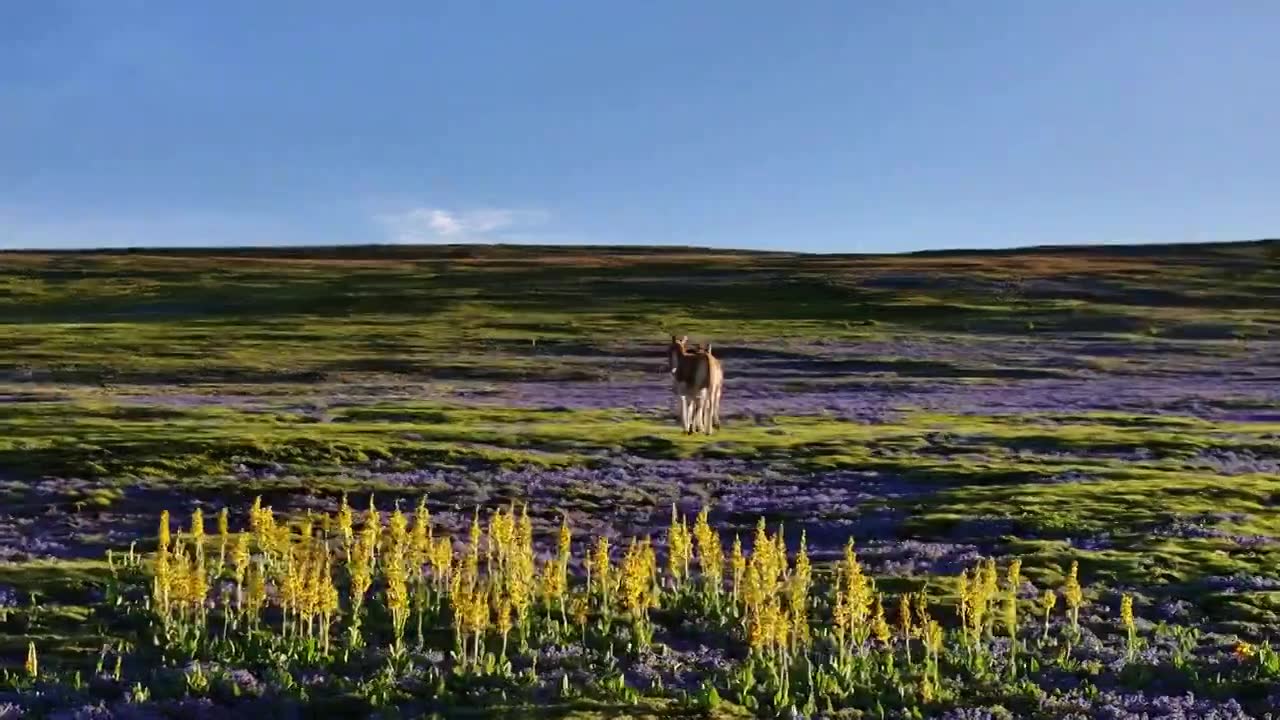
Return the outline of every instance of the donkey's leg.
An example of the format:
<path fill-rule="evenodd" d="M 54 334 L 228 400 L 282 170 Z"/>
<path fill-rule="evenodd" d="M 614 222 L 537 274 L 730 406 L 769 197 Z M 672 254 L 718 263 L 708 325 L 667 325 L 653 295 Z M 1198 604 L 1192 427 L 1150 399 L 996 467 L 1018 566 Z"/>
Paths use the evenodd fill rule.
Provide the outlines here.
<path fill-rule="evenodd" d="M 704 406 L 703 393 L 700 391 L 694 394 L 691 399 L 691 434 L 703 431 L 703 420 Z"/>
<path fill-rule="evenodd" d="M 698 395 L 699 412 L 699 422 L 704 433 L 711 434 L 715 428 L 712 428 L 712 394 L 707 388 Z"/>

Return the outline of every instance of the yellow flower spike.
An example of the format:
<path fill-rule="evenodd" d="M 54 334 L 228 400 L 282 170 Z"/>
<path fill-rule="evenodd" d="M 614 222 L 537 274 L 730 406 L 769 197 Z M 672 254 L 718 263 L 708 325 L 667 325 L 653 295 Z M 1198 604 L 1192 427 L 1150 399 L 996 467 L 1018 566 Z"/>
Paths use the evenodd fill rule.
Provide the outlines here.
<path fill-rule="evenodd" d="M 479 507 L 477 506 L 473 515 L 473 520 L 469 532 L 469 544 L 467 550 L 466 566 L 464 571 L 473 579 L 478 572 L 478 562 L 481 539 L 481 529 L 479 519 Z"/>
<path fill-rule="evenodd" d="M 589 604 L 585 594 L 576 593 L 571 596 L 569 604 L 569 615 L 574 624 L 581 628 L 581 632 L 585 634 L 589 618 Z"/>
<path fill-rule="evenodd" d="M 790 617 L 787 612 L 782 611 L 778 611 L 772 624 L 773 636 L 773 642 L 775 650 L 780 656 L 783 655 L 790 644 L 792 626 Z"/>
<path fill-rule="evenodd" d="M 733 587 L 733 600 L 736 605 L 740 601 L 743 591 L 743 582 L 747 567 L 740 537 L 736 533 L 731 552 L 731 564 Z"/>
<path fill-rule="evenodd" d="M 255 562 L 250 565 L 248 577 L 246 602 L 251 621 L 256 626 L 262 609 L 266 602 L 266 583 L 265 572 L 261 562 Z"/>
<path fill-rule="evenodd" d="M 936 657 L 941 650 L 943 645 L 944 636 L 942 627 L 938 622 L 931 619 L 929 622 L 928 633 L 928 643 L 930 648 Z"/>
<path fill-rule="evenodd" d="M 469 588 L 465 587 L 458 578 L 451 583 L 448 599 L 454 622 L 455 640 L 462 644 L 463 638 L 467 635 L 470 598 Z"/>
<path fill-rule="evenodd" d="M 982 599 L 985 607 L 984 612 L 984 626 L 979 630 L 985 632 L 989 636 L 993 634 L 996 617 L 995 605 L 999 588 L 999 576 L 994 558 L 988 558 L 982 565 Z"/>
<path fill-rule="evenodd" d="M 567 513 L 562 513 L 562 522 L 559 529 L 557 549 L 559 559 L 566 564 L 570 557 L 572 533 L 568 521 Z"/>
<path fill-rule="evenodd" d="M 261 507 L 261 500 L 260 496 L 255 496 L 254 500 L 247 514 L 248 524 L 249 531 L 256 534 L 260 523 Z"/>
<path fill-rule="evenodd" d="M 766 601 L 770 596 L 766 588 L 766 580 L 767 551 L 757 553 L 754 548 L 745 571 L 745 580 L 742 595 L 742 603 L 744 614 L 744 620 L 749 624 L 754 623 L 759 625 L 759 620 L 765 609 Z M 762 627 L 759 632 L 767 632 Z"/>
<path fill-rule="evenodd" d="M 518 526 L 518 534 L 520 542 L 526 545 L 531 545 L 533 532 L 531 516 L 528 513 L 528 508 L 527 504 L 521 504 L 521 513 Z"/>
<path fill-rule="evenodd" d="M 549 608 L 552 602 L 562 596 L 564 589 L 560 582 L 561 575 L 559 571 L 558 562 L 554 561 L 548 561 L 542 565 L 539 575 L 539 593 Z"/>
<path fill-rule="evenodd" d="M 874 610 L 872 624 L 872 632 L 877 641 L 887 647 L 891 638 L 891 632 L 885 617 L 882 596 L 877 594 L 874 604 Z"/>
<path fill-rule="evenodd" d="M 268 564 L 276 562 L 276 533 L 274 523 L 274 516 L 270 508 L 263 508 L 259 507 L 253 516 L 255 520 L 252 527 L 254 534 L 254 539 L 257 546 L 267 557 Z M 255 503 L 260 503 L 260 499 L 255 499 Z"/>
<path fill-rule="evenodd" d="M 506 556 L 503 563 L 506 568 L 506 591 L 515 614 L 517 623 L 523 632 L 526 627 L 529 609 L 532 605 L 536 574 L 536 568 L 532 542 L 532 521 L 528 514 L 526 505 L 522 505 L 521 515 L 517 521 L 512 508 L 504 531 L 508 535 L 504 538 Z"/>
<path fill-rule="evenodd" d="M 286 635 L 290 634 L 291 630 L 289 623 L 294 616 L 298 605 L 298 599 L 300 594 L 299 581 L 299 563 L 295 553 L 290 551 L 282 559 L 281 578 L 278 586 L 279 594 L 279 603 L 284 615 L 284 630 Z"/>
<path fill-rule="evenodd" d="M 571 552 L 572 534 L 568 522 L 567 514 L 562 513 L 562 522 L 559 530 L 557 548 L 556 573 L 558 577 L 556 581 L 558 590 L 556 597 L 560 602 L 563 620 L 564 608 L 564 594 L 568 589 L 568 569 L 571 558 Z"/>
<path fill-rule="evenodd" d="M 693 535 L 689 528 L 686 517 L 681 513 L 679 526 L 682 540 L 681 555 L 681 577 L 686 584 L 690 581 L 694 552 L 694 544 Z"/>
<path fill-rule="evenodd" d="M 423 568 L 429 564 L 432 547 L 430 528 L 430 515 L 426 507 L 426 499 L 425 494 L 420 500 L 415 512 L 414 522 L 410 544 L 412 549 L 410 555 L 410 561 L 413 580 L 421 581 Z"/>
<path fill-rule="evenodd" d="M 389 521 L 384 552 L 393 553 L 403 552 L 406 548 L 408 537 L 408 522 L 397 501 Z"/>
<path fill-rule="evenodd" d="M 354 542 L 354 521 L 352 509 L 348 503 L 347 495 L 343 493 L 336 521 L 342 544 L 344 554 L 349 562 L 351 558 L 351 549 Z"/>
<path fill-rule="evenodd" d="M 1129 636 L 1128 648 L 1130 660 L 1134 656 L 1132 654 L 1138 650 L 1138 627 L 1133 618 L 1133 597 L 1128 593 L 1124 593 L 1120 598 L 1120 623 L 1124 624 L 1125 634 Z"/>
<path fill-rule="evenodd" d="M 470 608 L 469 619 L 470 634 L 474 636 L 476 649 L 476 657 L 477 663 L 481 655 L 481 643 L 485 632 L 489 624 L 490 610 L 490 600 L 494 595 L 494 589 L 485 586 L 474 597 Z"/>
<path fill-rule="evenodd" d="M 436 579 L 438 587 L 441 591 L 448 587 L 453 577 L 453 548 L 449 537 L 440 537 L 435 540 L 431 561 L 433 573 Z"/>
<path fill-rule="evenodd" d="M 229 510 L 224 506 L 220 511 L 217 517 L 217 530 L 219 537 L 220 556 L 218 568 L 220 573 L 225 564 L 226 552 L 229 542 Z"/>
<path fill-rule="evenodd" d="M 802 531 L 799 548 L 797 552 L 795 566 L 791 579 L 789 598 L 789 609 L 793 619 L 792 638 L 798 647 L 808 647 L 810 640 L 808 617 L 808 601 L 811 584 L 811 565 L 807 551 L 807 533 Z"/>
<path fill-rule="evenodd" d="M 855 646 L 860 646 L 867 636 L 870 629 L 867 625 L 871 615 L 874 598 L 870 582 L 865 574 L 854 550 L 853 540 L 849 539 L 846 544 L 842 564 L 842 577 L 846 599 L 847 626 L 851 632 Z"/>
<path fill-rule="evenodd" d="M 168 510 L 162 510 L 160 518 L 157 535 L 157 549 L 154 567 L 154 576 L 152 589 L 153 599 L 163 621 L 167 621 L 173 586 L 173 578 L 171 553 L 172 541 L 170 531 L 170 518 Z"/>
<path fill-rule="evenodd" d="M 491 576 L 502 574 L 501 557 L 504 547 L 503 516 L 502 509 L 500 508 L 490 513 L 486 535 L 488 541 L 485 545 L 486 573 Z M 494 567 L 496 561 L 498 567 Z"/>
<path fill-rule="evenodd" d="M 695 541 L 699 568 L 705 590 L 715 596 L 719 595 L 723 581 L 724 555 L 719 535 L 708 523 L 709 508 L 703 505 L 696 519 L 693 533 Z"/>
<path fill-rule="evenodd" d="M 961 586 L 962 600 L 967 595 L 965 606 L 968 624 L 967 630 L 971 644 L 980 641 L 985 622 L 988 608 L 987 588 L 984 565 L 973 568 L 972 575 L 962 574 Z"/>
<path fill-rule="evenodd" d="M 717 598 L 723 593 L 725 562 L 725 552 L 720 532 L 712 532 L 708 540 L 708 547 L 705 555 L 707 564 L 705 570 L 707 584 Z"/>
<path fill-rule="evenodd" d="M 209 579 L 202 550 L 197 545 L 193 568 L 188 580 L 190 584 L 190 601 L 192 605 L 193 612 L 202 613 L 210 591 Z"/>
<path fill-rule="evenodd" d="M 197 558 L 203 558 L 204 550 L 205 528 L 203 513 L 200 508 L 196 508 L 191 515 L 191 519 L 190 534 L 194 545 L 194 549 Z"/>
<path fill-rule="evenodd" d="M 321 569 L 319 593 L 319 611 L 321 615 L 321 640 L 327 652 L 330 642 L 330 629 L 333 619 L 340 612 L 339 594 L 333 579 L 331 559 L 327 551 L 323 557 L 323 563 Z"/>
<path fill-rule="evenodd" d="M 682 520 L 678 515 L 676 504 L 672 502 L 670 522 L 667 533 L 668 557 L 668 573 L 672 581 L 672 587 L 677 590 L 683 585 L 687 573 L 689 549 L 689 539 Z"/>
<path fill-rule="evenodd" d="M 354 615 L 358 615 L 363 605 L 366 594 L 372 584 L 373 566 L 373 546 L 372 533 L 368 531 L 363 531 L 355 542 L 350 563 L 349 563 L 351 603 Z"/>
<path fill-rule="evenodd" d="M 916 624 L 920 631 L 920 635 L 923 639 L 926 626 L 931 619 L 928 609 L 928 598 L 923 590 L 914 594 L 914 607 Z"/>
<path fill-rule="evenodd" d="M 846 640 L 851 634 L 849 604 L 844 588 L 844 584 L 838 578 L 835 588 L 835 598 L 833 604 L 833 615 L 832 620 L 835 628 L 838 644 L 842 653 L 847 649 Z"/>
<path fill-rule="evenodd" d="M 1078 578 L 1078 561 L 1073 560 L 1063 588 L 1063 597 L 1066 602 L 1070 612 L 1073 629 L 1078 627 L 1078 618 L 1079 610 L 1083 601 L 1083 593 Z"/>
<path fill-rule="evenodd" d="M 642 558 L 637 541 L 632 538 L 623 559 L 620 571 L 621 576 L 619 594 L 623 607 L 632 617 L 633 621 L 640 622 L 644 599 L 646 594 L 645 585 L 648 579 L 647 571 L 642 564 Z"/>
<path fill-rule="evenodd" d="M 753 562 L 758 559 L 762 567 L 768 563 L 769 553 L 773 546 L 770 542 L 765 521 L 763 517 L 758 518 L 753 544 L 752 555 Z"/>
<path fill-rule="evenodd" d="M 320 569 L 322 558 L 313 545 L 309 544 L 298 547 L 300 569 L 298 608 L 299 623 L 301 633 L 305 636 L 310 636 L 314 628 L 314 620 L 319 602 Z"/>
<path fill-rule="evenodd" d="M 1043 617 L 1043 630 L 1042 639 L 1047 638 L 1049 630 L 1051 613 L 1057 602 L 1057 594 L 1051 589 L 1045 589 L 1040 599 L 1040 606 Z"/>
<path fill-rule="evenodd" d="M 246 533 L 240 533 L 237 537 L 232 553 L 232 562 L 234 570 L 234 576 L 236 587 L 236 604 L 238 610 L 243 607 L 243 591 L 250 559 L 249 538 Z"/>
<path fill-rule="evenodd" d="M 382 528 L 382 517 L 380 512 L 376 508 L 374 496 L 371 493 L 368 507 L 365 514 L 365 529 L 370 535 L 372 541 L 369 546 L 376 549 L 381 536 Z"/>
<path fill-rule="evenodd" d="M 898 628 L 901 635 L 901 639 L 906 656 L 908 665 L 911 663 L 911 642 L 914 632 L 910 599 L 909 595 L 905 593 L 899 596 L 898 619 Z"/>
<path fill-rule="evenodd" d="M 273 539 L 277 554 L 283 557 L 292 552 L 293 540 L 293 531 L 288 522 L 288 518 L 282 518 L 279 522 L 273 518 L 270 525 L 274 528 Z"/>
<path fill-rule="evenodd" d="M 158 589 L 165 604 L 165 609 L 172 609 L 181 612 L 185 606 L 185 592 L 186 588 L 185 569 L 185 561 L 180 543 L 175 543 L 172 551 L 168 554 L 167 558 L 161 557 L 167 561 L 162 565 L 158 565 L 157 572 L 163 572 L 166 582 Z"/>
<path fill-rule="evenodd" d="M 1014 558 L 1011 562 L 1008 570 L 1007 579 L 1008 587 L 1011 593 L 1016 594 L 1021 582 L 1021 577 L 1020 573 L 1022 564 L 1021 558 Z"/>
<path fill-rule="evenodd" d="M 167 552 L 171 545 L 170 514 L 167 509 L 161 512 L 161 517 L 157 536 L 158 540 L 158 549 L 162 552 Z"/>
<path fill-rule="evenodd" d="M 642 563 L 645 569 L 647 594 L 646 601 L 646 611 L 657 607 L 660 600 L 661 588 L 657 578 L 657 564 L 656 553 L 649 536 L 646 536 L 642 546 Z"/>
<path fill-rule="evenodd" d="M 779 522 L 777 531 L 773 539 L 774 547 L 771 552 L 771 556 L 774 562 L 773 568 L 774 576 L 779 577 L 784 574 L 787 568 L 787 563 L 788 555 L 784 537 L 784 529 L 783 524 Z"/>
<path fill-rule="evenodd" d="M 188 555 L 185 542 L 179 538 L 175 543 L 173 570 L 172 577 L 172 597 L 175 607 L 184 618 L 189 616 L 192 584 L 191 580 L 192 568 L 191 559 Z"/>
<path fill-rule="evenodd" d="M 404 516 L 397 507 L 392 517 L 388 534 L 391 545 L 388 549 L 383 572 L 386 581 L 385 592 L 386 604 L 392 618 L 393 636 L 393 647 L 399 649 L 410 610 L 405 564 L 401 555 L 407 535 Z"/>
<path fill-rule="evenodd" d="M 24 667 L 26 673 L 29 678 L 34 679 L 38 677 L 39 673 L 39 667 L 37 653 L 35 645 L 33 641 L 29 641 L 27 656 Z"/>
<path fill-rule="evenodd" d="M 495 613 L 496 627 L 503 640 L 503 654 L 505 657 L 505 649 L 508 636 L 513 627 L 512 616 L 513 605 L 509 597 L 504 594 L 496 600 Z"/>
<path fill-rule="evenodd" d="M 606 536 L 602 536 L 597 539 L 597 543 L 592 558 L 592 568 L 594 575 L 594 582 L 601 599 L 602 607 L 606 609 L 609 605 L 612 585 L 609 542 Z"/>

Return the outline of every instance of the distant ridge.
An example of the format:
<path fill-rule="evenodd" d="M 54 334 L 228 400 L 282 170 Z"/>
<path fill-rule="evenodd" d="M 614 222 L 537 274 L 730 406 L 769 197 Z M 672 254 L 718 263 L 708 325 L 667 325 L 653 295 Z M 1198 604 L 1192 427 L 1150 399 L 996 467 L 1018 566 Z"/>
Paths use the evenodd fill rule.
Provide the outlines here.
<path fill-rule="evenodd" d="M 0 255 L 145 255 L 206 257 L 211 255 L 286 258 L 326 257 L 330 258 L 495 257 L 536 254 L 545 255 L 572 255 L 597 252 L 618 256 L 638 256 L 666 254 L 855 258 L 914 257 L 949 258 L 971 256 L 1021 256 L 1047 254 L 1134 257 L 1178 256 L 1244 250 L 1273 246 L 1280 251 L 1280 237 L 1252 240 L 1175 243 L 1085 245 L 1033 245 L 1009 248 L 963 248 L 871 253 L 844 252 L 816 253 L 794 251 L 718 248 L 683 245 L 545 245 L 498 243 L 428 244 L 378 244 L 261 246 L 177 247 L 147 247 L 80 249 L 0 249 Z"/>
<path fill-rule="evenodd" d="M 1280 238 L 1267 238 L 1258 240 L 1179 243 L 1093 245 L 1038 245 L 1000 249 L 952 249 L 916 251 L 900 254 L 915 256 L 1003 255 L 1056 254 L 1090 254 L 1135 257 L 1145 257 L 1231 250 L 1247 249 L 1255 247 L 1280 246 Z"/>

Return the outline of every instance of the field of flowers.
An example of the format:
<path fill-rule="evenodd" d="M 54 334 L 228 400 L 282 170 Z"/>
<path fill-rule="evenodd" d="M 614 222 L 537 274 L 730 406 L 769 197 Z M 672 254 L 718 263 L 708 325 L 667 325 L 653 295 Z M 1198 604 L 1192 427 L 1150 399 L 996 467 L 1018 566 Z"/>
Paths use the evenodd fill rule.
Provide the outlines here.
<path fill-rule="evenodd" d="M 410 248 L 222 253 L 0 255 L 0 584 L 0 717 L 345 717 L 1280 718 L 1280 313 L 1280 270 L 1265 244 L 1198 247 L 861 258 L 691 252 Z M 709 438 L 679 433 L 663 353 L 671 331 L 713 342 L 725 368 L 724 430 Z"/>

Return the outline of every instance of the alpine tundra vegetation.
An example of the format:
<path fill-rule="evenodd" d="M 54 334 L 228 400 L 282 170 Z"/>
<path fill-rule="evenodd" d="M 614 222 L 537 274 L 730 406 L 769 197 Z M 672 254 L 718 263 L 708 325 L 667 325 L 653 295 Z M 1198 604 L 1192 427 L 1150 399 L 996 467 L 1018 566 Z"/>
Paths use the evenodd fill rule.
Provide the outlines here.
<path fill-rule="evenodd" d="M 1280 273 L 1271 242 L 877 256 L 809 255 L 662 249 L 441 247 L 0 254 L 0 717 L 358 717 L 1269 718 L 1280 708 L 1280 312 Z M 697 412 L 672 417 L 683 376 L 665 343 L 688 336 L 718 368 L 689 387 Z"/>

